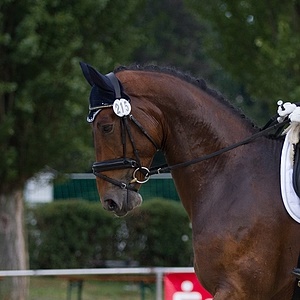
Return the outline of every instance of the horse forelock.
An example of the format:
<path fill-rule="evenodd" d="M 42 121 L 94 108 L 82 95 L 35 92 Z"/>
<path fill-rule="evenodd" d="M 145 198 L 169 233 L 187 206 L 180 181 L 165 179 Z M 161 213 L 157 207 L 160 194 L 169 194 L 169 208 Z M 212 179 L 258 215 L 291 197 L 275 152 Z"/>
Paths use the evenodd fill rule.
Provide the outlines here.
<path fill-rule="evenodd" d="M 250 123 L 253 128 L 257 128 L 253 121 L 246 116 L 240 109 L 235 106 L 219 92 L 209 87 L 204 79 L 198 78 L 193 77 L 190 73 L 186 73 L 179 70 L 173 67 L 163 67 L 155 65 L 131 65 L 129 66 L 121 66 L 117 67 L 114 71 L 116 73 L 126 70 L 135 71 L 144 71 L 163 74 L 170 75 L 178 78 L 195 86 L 214 98 L 223 103 L 235 113 L 239 115 L 243 119 Z"/>

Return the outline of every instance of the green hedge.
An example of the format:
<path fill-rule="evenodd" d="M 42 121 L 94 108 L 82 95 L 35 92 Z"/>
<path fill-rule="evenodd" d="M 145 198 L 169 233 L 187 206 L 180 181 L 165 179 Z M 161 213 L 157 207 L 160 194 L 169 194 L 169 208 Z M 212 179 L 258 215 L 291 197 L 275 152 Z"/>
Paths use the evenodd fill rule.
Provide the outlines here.
<path fill-rule="evenodd" d="M 57 268 L 83 268 L 107 266 L 107 261 L 117 261 L 128 262 L 137 261 L 140 266 L 192 266 L 191 228 L 187 215 L 180 203 L 163 199 L 153 199 L 146 202 L 129 215 L 123 218 L 118 218 L 105 211 L 99 203 L 76 200 L 64 201 L 58 201 L 29 208 L 27 216 L 29 239 L 30 267 L 34 269 Z"/>

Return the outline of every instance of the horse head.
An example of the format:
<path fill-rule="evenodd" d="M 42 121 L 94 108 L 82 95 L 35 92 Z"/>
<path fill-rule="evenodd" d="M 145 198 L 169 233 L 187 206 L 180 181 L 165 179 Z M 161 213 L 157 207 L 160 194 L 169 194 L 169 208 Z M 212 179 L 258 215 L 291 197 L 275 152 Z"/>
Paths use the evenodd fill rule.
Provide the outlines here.
<path fill-rule="evenodd" d="M 146 182 L 149 178 L 149 168 L 155 153 L 159 147 L 159 139 L 157 135 L 157 122 L 148 117 L 144 103 L 138 102 L 134 96 L 130 97 L 124 91 L 122 85 L 116 76 L 112 73 L 104 75 L 85 63 L 81 63 L 81 68 L 86 79 L 92 87 L 89 100 L 89 113 L 87 120 L 91 123 L 92 127 L 96 157 L 96 161 L 93 165 L 93 171 L 97 178 L 97 187 L 103 207 L 119 216 L 123 216 L 142 203 L 142 198 L 138 191 L 142 183 Z"/>

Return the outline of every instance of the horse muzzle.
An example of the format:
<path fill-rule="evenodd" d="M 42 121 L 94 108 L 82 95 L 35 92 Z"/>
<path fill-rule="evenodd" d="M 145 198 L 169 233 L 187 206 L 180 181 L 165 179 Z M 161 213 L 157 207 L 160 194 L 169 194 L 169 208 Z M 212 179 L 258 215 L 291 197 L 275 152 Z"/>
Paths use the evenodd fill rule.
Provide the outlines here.
<path fill-rule="evenodd" d="M 102 205 L 104 209 L 111 212 L 120 217 L 125 215 L 132 210 L 137 207 L 141 205 L 142 201 L 142 199 L 141 195 L 137 192 L 129 190 L 112 188 L 112 190 L 108 192 L 102 197 L 101 198 Z"/>

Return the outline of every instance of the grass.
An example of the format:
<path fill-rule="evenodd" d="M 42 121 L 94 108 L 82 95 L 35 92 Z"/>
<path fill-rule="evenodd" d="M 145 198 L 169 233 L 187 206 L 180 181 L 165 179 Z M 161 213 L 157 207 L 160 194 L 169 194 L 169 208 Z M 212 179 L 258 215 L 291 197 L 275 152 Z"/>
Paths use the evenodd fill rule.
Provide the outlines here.
<path fill-rule="evenodd" d="M 142 290 L 139 284 L 126 282 L 103 282 L 90 280 L 83 282 L 82 291 L 82 296 L 81 300 L 116 300 L 120 299 L 125 300 L 151 300 L 155 299 L 155 295 L 154 286 L 148 286 L 143 289 L 144 295 L 142 297 Z M 32 277 L 30 279 L 29 300 L 66 300 L 64 299 L 73 300 L 79 299 L 77 295 L 78 286 L 73 285 L 69 299 L 68 297 L 67 299 L 69 284 L 67 280 L 61 278 L 45 277 Z"/>

